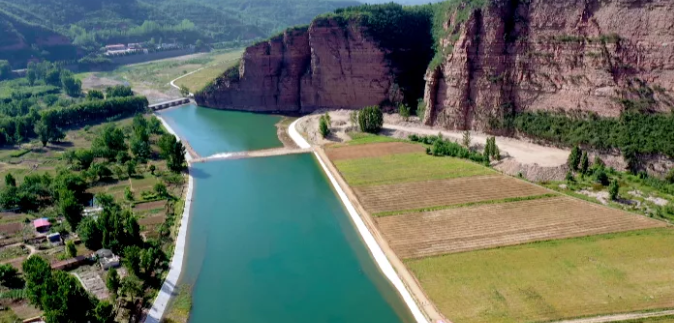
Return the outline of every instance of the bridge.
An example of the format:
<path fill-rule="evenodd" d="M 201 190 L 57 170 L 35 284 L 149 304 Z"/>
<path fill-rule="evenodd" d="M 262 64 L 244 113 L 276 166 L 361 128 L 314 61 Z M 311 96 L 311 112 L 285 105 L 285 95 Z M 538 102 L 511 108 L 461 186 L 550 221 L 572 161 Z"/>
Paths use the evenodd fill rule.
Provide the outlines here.
<path fill-rule="evenodd" d="M 170 107 L 177 106 L 190 103 L 190 101 L 189 97 L 185 97 L 185 98 L 176 99 L 174 100 L 157 103 L 150 105 L 148 107 L 154 111 L 165 109 Z"/>

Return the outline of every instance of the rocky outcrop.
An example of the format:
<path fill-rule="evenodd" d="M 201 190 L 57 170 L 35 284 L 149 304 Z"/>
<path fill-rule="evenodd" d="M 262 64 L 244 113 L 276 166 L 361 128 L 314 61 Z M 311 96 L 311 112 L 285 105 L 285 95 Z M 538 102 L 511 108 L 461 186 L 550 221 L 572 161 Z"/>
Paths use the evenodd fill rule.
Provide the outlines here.
<path fill-rule="evenodd" d="M 473 7 L 467 2 L 452 7 L 446 12 L 444 28 L 446 35 L 441 43 L 445 54 L 440 61 L 427 71 L 424 100 L 427 106 L 424 123 L 456 129 L 497 130 L 505 116 L 516 112 L 540 110 L 578 110 L 595 113 L 601 116 L 618 116 L 626 103 L 645 107 L 654 112 L 669 112 L 674 105 L 674 0 L 490 0 L 486 6 Z"/>
<path fill-rule="evenodd" d="M 318 109 L 359 108 L 369 105 L 380 104 L 392 95 L 393 76 L 385 60 L 385 52 L 372 40 L 366 36 L 365 28 L 356 21 L 344 22 L 329 18 L 318 18 L 307 28 L 289 29 L 282 34 L 267 41 L 259 43 L 246 49 L 237 70 L 228 71 L 205 90 L 195 96 L 198 103 L 209 107 L 240 110 L 267 112 L 311 112 Z"/>

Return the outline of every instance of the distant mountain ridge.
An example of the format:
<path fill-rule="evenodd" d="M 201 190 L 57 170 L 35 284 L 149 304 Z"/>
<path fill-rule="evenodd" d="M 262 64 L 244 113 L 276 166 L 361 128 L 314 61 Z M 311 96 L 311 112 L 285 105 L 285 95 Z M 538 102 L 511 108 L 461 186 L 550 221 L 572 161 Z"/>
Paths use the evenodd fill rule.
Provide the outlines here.
<path fill-rule="evenodd" d="M 315 16 L 341 7 L 357 5 L 358 1 L 344 0 L 105 0 L 0 0 L 0 48 L 0 59 L 8 59 L 16 66 L 24 65 L 31 56 L 53 60 L 72 59 L 77 57 L 78 50 L 91 51 L 102 45 L 115 42 L 127 43 L 148 40 L 152 37 L 166 41 L 172 40 L 193 43 L 198 39 L 208 42 L 235 42 L 266 37 L 291 25 L 308 23 Z"/>

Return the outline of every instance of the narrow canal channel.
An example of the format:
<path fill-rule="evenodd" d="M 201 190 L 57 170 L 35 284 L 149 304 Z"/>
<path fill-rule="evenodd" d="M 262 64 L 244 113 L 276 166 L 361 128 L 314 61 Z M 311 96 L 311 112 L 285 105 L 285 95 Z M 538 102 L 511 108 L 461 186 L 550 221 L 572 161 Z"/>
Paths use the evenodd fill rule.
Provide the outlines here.
<path fill-rule="evenodd" d="M 342 323 L 413 323 L 414 319 L 396 291 L 377 268 L 314 156 L 310 154 L 196 163 L 190 168 L 195 184 L 184 268 L 181 282 L 193 286 L 193 305 L 190 323 L 222 322 L 241 323 Z M 174 117 L 169 121 L 176 132 L 191 143 L 199 154 L 256 149 L 279 146 L 272 116 L 210 110 L 192 107 L 169 110 L 166 115 L 188 114 L 192 117 Z M 215 125 L 228 124 L 237 120 L 237 125 L 229 128 Z M 206 143 L 201 138 L 210 138 Z"/>

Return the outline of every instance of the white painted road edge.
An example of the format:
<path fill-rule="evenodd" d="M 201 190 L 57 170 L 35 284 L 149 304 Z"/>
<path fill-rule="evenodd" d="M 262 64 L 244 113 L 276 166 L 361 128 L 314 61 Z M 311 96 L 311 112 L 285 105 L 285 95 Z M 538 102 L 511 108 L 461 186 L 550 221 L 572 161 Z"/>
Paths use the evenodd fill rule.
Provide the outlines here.
<path fill-rule="evenodd" d="M 417 323 L 428 323 L 428 321 L 403 283 L 374 237 L 367 227 L 362 219 L 336 180 L 327 167 L 325 163 L 317 152 L 313 152 L 316 157 L 335 190 L 336 190 L 341 201 L 345 206 L 358 231 L 380 269 L 391 282 L 400 294 L 413 315 Z M 300 148 L 307 148 L 311 147 L 307 141 L 299 134 L 295 126 L 299 120 L 297 120 L 289 126 L 289 135 Z"/>
<path fill-rule="evenodd" d="M 165 312 L 169 302 L 174 294 L 177 292 L 177 284 L 182 270 L 185 253 L 186 238 L 191 206 L 193 190 L 193 177 L 188 173 L 188 185 L 183 213 L 174 251 L 170 266 L 169 272 L 161 288 L 156 297 L 152 307 L 145 319 L 145 323 L 159 323 Z M 157 117 L 165 127 L 169 133 L 173 134 L 179 141 L 180 138 L 165 120 L 158 114 L 156 114 Z M 187 151 L 185 157 L 188 164 L 188 169 L 191 164 L 192 158 Z"/>

